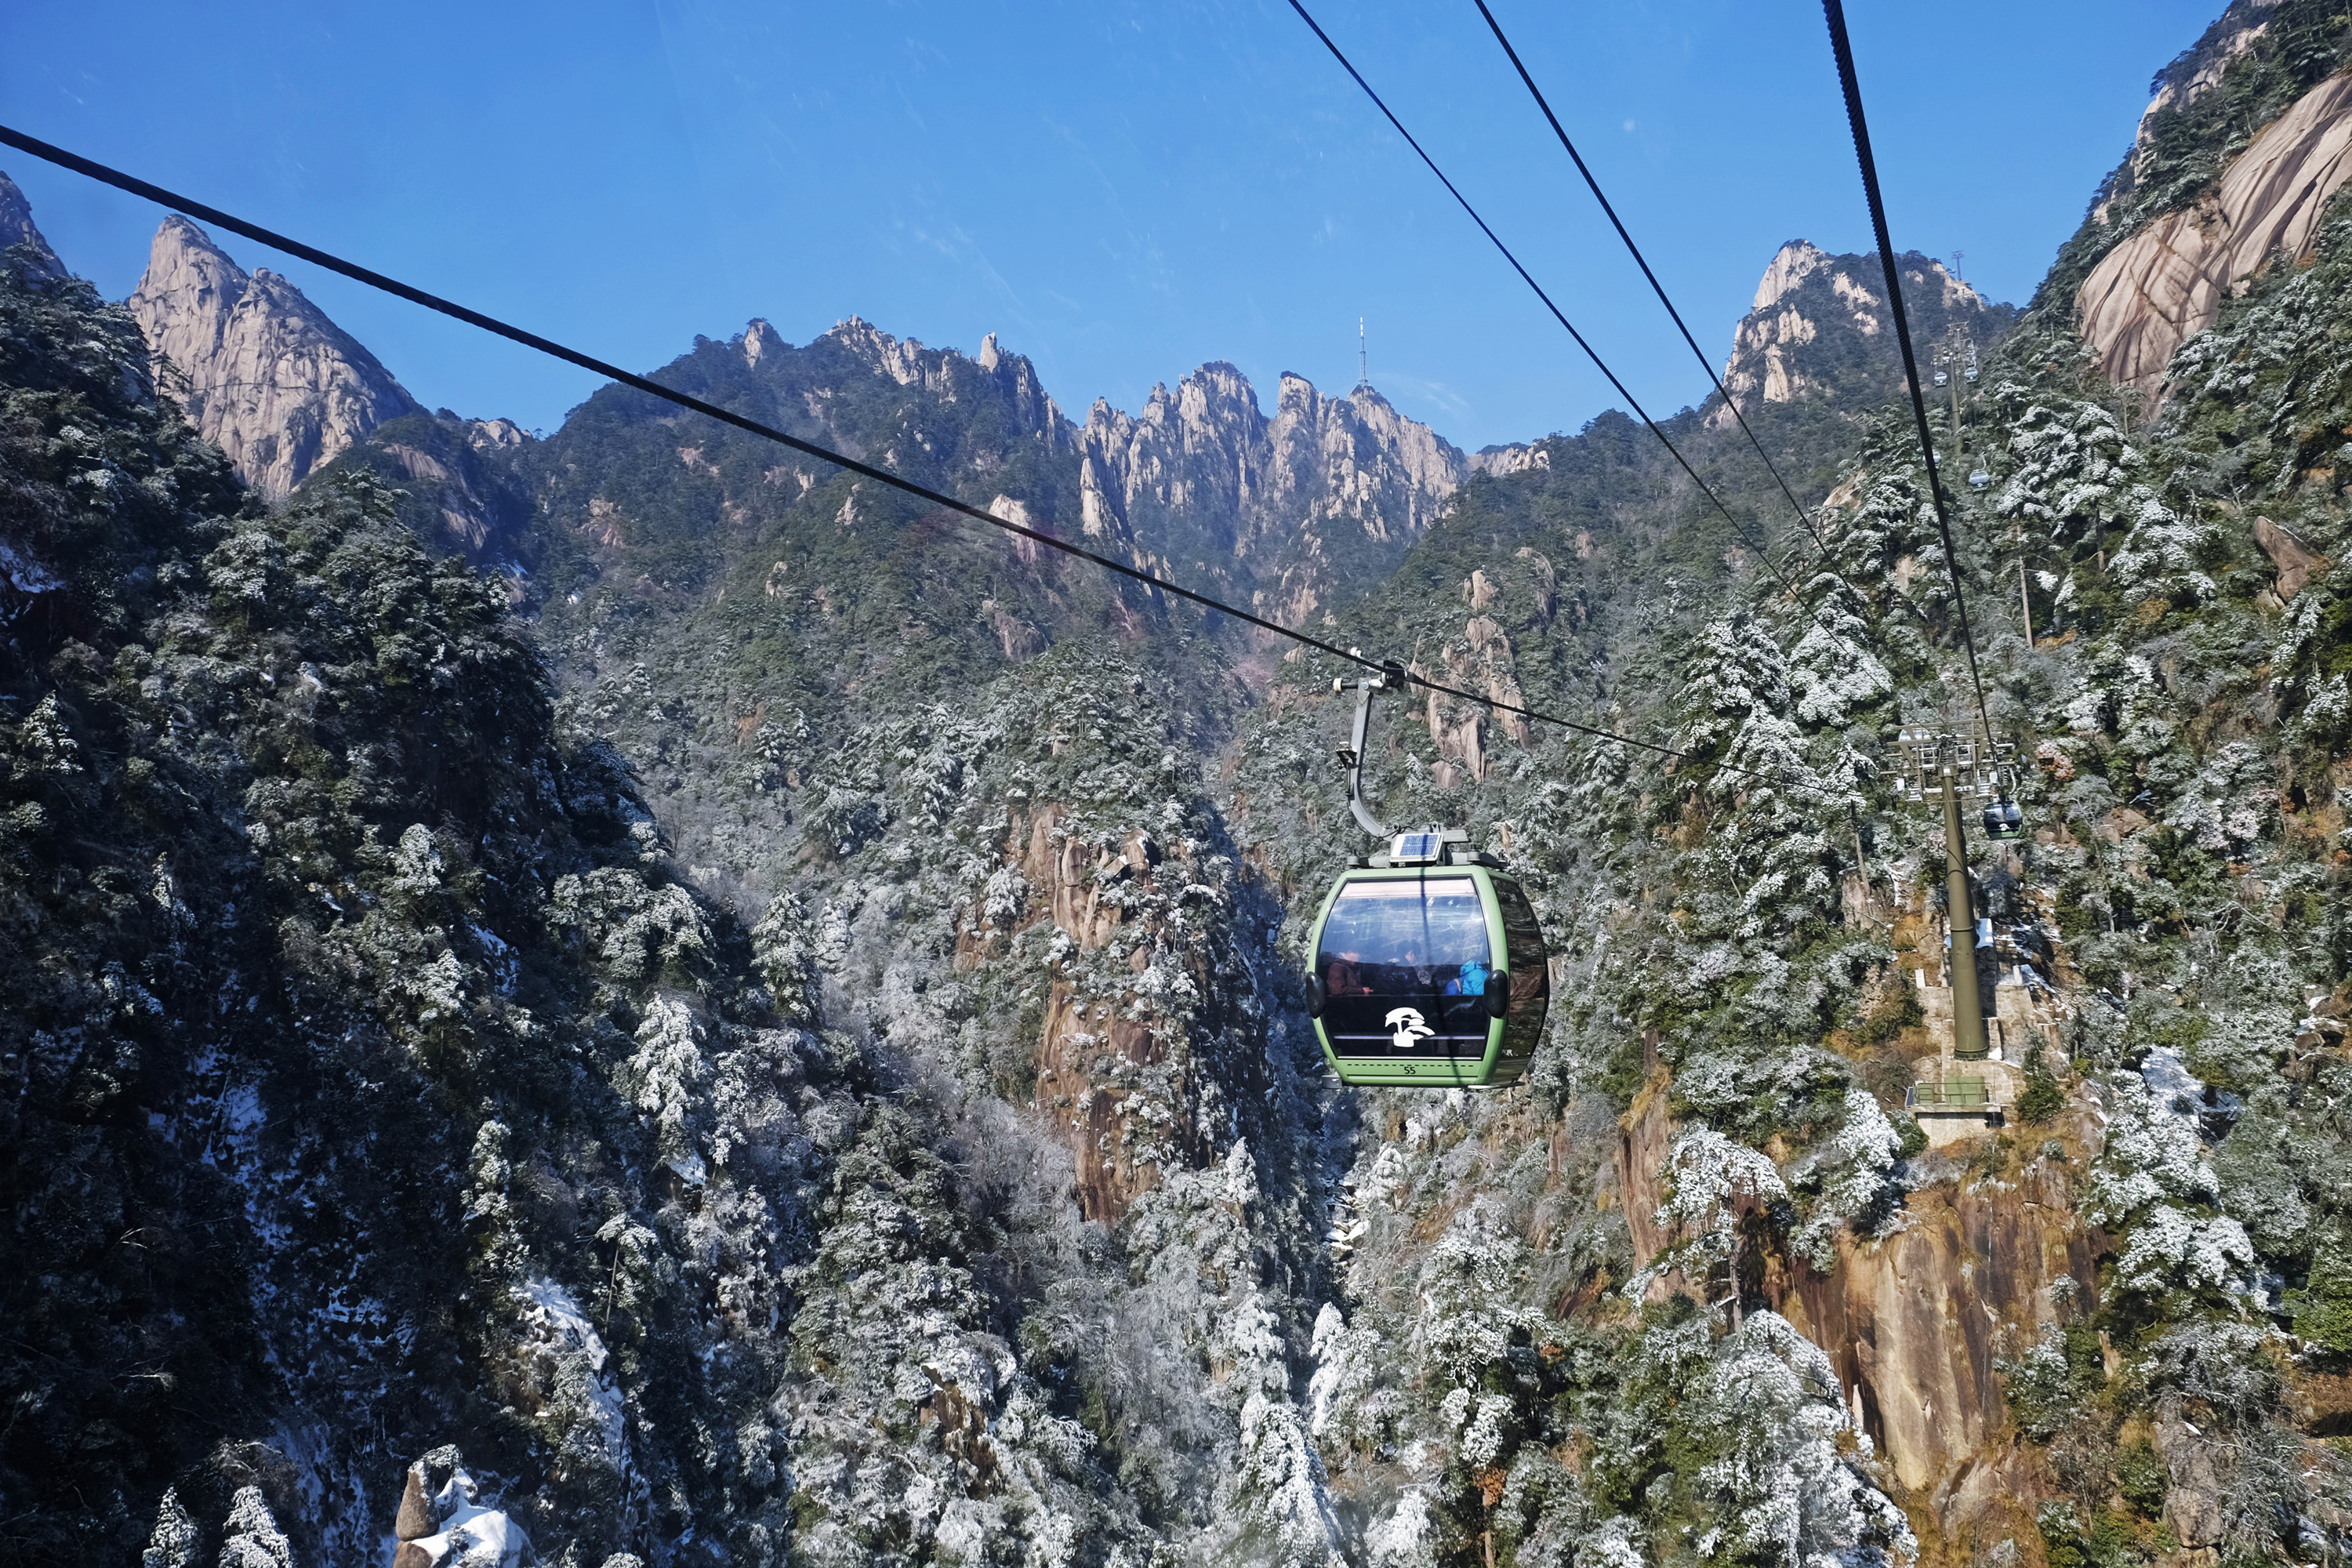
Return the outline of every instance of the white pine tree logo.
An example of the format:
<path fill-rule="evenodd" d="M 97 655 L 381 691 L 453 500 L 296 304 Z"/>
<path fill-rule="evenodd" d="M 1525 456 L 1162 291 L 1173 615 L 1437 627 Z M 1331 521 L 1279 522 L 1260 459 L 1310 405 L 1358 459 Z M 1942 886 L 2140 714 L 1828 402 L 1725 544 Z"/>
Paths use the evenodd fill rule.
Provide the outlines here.
<path fill-rule="evenodd" d="M 1399 1049 L 1412 1048 L 1420 1038 L 1433 1036 L 1435 1032 L 1415 1008 L 1399 1006 L 1389 1013 L 1383 1022 L 1392 1029 L 1391 1044 Z"/>

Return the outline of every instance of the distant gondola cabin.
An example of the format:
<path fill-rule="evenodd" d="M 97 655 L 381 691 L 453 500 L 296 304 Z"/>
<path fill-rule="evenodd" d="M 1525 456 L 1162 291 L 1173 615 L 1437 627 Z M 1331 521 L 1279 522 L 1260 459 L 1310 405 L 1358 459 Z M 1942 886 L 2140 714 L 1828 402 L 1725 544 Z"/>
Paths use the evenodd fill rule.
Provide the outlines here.
<path fill-rule="evenodd" d="M 1350 1085 L 1437 1088 L 1501 1088 L 1521 1077 L 1540 1037 L 1549 1001 L 1548 956 L 1533 910 L 1517 882 L 1501 869 L 1446 841 L 1460 835 L 1399 835 L 1392 853 L 1344 872 L 1327 898 L 1311 931 L 1316 967 L 1309 978 L 1310 1005 L 1319 1042 L 1335 1073 Z"/>

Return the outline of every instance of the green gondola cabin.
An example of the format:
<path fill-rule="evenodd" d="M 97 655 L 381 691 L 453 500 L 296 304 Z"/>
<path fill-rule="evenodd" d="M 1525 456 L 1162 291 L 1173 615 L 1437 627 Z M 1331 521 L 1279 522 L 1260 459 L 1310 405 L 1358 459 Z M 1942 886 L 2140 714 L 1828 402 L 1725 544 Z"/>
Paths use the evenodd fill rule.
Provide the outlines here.
<path fill-rule="evenodd" d="M 1469 851 L 1462 832 L 1399 834 L 1389 854 L 1360 862 L 1342 874 L 1323 903 L 1311 933 L 1314 959 L 1309 1007 L 1321 1047 L 1338 1077 L 1349 1085 L 1423 1088 L 1502 1088 L 1521 1077 L 1541 1036 L 1549 1004 L 1549 959 L 1533 910 L 1518 884 L 1488 857 Z"/>

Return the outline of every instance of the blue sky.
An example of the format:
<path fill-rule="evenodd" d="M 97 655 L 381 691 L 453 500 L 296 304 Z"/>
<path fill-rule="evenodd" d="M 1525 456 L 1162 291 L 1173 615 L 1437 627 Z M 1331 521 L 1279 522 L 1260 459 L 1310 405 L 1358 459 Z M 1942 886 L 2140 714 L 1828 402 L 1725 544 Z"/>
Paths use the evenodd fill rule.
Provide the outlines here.
<path fill-rule="evenodd" d="M 1206 359 L 1237 363 L 1267 402 L 1284 369 L 1339 391 L 1354 382 L 1357 318 L 1369 319 L 1372 379 L 1402 409 L 1468 448 L 1579 427 L 1613 396 L 1281 0 L 762 4 L 727 0 L 367 6 L 237 0 L 212 6 L 81 0 L 9 6 L 0 19 L 0 121 L 624 363 L 650 368 L 759 314 L 797 343 L 855 312 L 899 335 L 974 350 L 987 331 L 1035 360 L 1047 387 L 1076 418 L 1097 395 L 1128 408 Z M 1819 7 L 1802 0 L 1490 1 L 1696 331 L 1718 361 L 1770 255 L 1787 238 L 1867 250 L 1869 233 Z M 1994 0 L 1958 5 L 1851 0 L 1848 10 L 1897 246 L 1949 256 L 1991 297 L 2022 301 L 2128 142 L 2152 74 L 2218 16 L 2222 0 Z M 1308 7 L 1655 414 L 1699 401 L 1706 387 L 1467 0 L 1318 0 Z M 583 374 L 225 236 L 241 263 L 285 271 L 429 404 L 551 428 L 592 387 Z M 135 287 L 159 210 L 9 152 L 0 156 L 66 260 L 115 298 Z"/>

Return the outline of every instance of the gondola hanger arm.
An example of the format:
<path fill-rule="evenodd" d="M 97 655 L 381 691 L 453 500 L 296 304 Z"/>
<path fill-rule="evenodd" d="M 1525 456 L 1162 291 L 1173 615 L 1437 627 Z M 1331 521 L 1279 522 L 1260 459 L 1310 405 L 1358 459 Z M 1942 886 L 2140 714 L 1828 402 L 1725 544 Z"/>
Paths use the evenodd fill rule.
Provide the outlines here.
<path fill-rule="evenodd" d="M 1339 749 L 1338 756 L 1348 780 L 1349 808 L 1357 822 L 1377 840 L 1387 840 L 1392 830 L 1372 814 L 1362 797 L 1361 773 L 1368 737 L 1372 694 L 1381 689 L 1404 689 L 1411 679 L 1403 666 L 1392 659 L 1381 662 L 1378 675 L 1356 679 L 1334 678 L 1333 691 L 1341 692 L 1352 685 L 1357 693 L 1349 745 Z M 1362 661 L 1361 649 L 1349 649 L 1350 657 Z"/>

